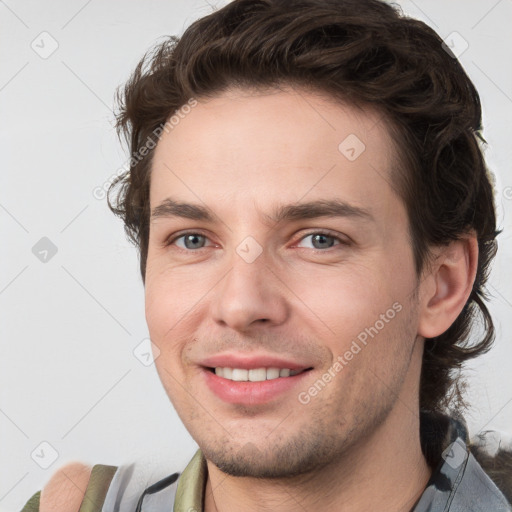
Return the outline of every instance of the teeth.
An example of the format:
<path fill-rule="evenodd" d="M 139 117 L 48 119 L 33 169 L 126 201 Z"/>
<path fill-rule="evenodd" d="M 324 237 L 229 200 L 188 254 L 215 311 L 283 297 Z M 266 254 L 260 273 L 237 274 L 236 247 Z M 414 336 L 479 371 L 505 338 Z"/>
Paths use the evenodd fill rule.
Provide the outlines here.
<path fill-rule="evenodd" d="M 252 382 L 257 382 L 266 380 L 266 375 L 267 373 L 265 368 L 261 368 L 257 369 L 250 369 L 248 373 L 248 380 Z"/>
<path fill-rule="evenodd" d="M 280 376 L 280 370 L 277 368 L 268 368 L 266 372 L 266 378 L 269 380 L 277 378 Z"/>
<path fill-rule="evenodd" d="M 241 382 L 247 381 L 254 382 L 258 382 L 276 379 L 280 377 L 287 377 L 297 375 L 300 371 L 296 370 L 273 368 L 265 368 L 249 369 L 251 370 L 223 367 L 215 367 L 215 374 L 226 379 Z"/>
<path fill-rule="evenodd" d="M 232 380 L 235 381 L 247 381 L 248 379 L 249 371 L 245 369 L 233 369 L 232 374 Z"/>

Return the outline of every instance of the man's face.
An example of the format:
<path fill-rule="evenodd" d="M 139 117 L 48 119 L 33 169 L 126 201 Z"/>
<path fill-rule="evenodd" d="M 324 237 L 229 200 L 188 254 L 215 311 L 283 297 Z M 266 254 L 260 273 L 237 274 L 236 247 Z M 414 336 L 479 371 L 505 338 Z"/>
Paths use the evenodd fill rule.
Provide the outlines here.
<path fill-rule="evenodd" d="M 208 101 L 201 101 L 158 143 L 153 160 L 150 196 L 151 210 L 171 200 L 151 221 L 145 287 L 147 320 L 151 338 L 160 351 L 156 364 L 160 378 L 181 419 L 208 459 L 229 474 L 267 477 L 299 474 L 332 463 L 370 439 L 379 429 L 416 409 L 422 348 L 416 341 L 418 308 L 413 291 L 417 285 L 405 207 L 392 186 L 391 175 L 395 153 L 384 123 L 376 113 L 355 109 L 306 92 L 232 90 Z"/>

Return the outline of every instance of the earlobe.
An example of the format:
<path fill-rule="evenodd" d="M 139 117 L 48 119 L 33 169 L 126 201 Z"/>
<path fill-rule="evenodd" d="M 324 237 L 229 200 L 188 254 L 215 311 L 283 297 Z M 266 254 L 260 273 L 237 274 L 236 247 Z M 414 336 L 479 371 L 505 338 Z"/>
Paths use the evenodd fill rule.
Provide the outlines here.
<path fill-rule="evenodd" d="M 448 329 L 456 319 L 464 307 L 471 293 L 476 274 L 478 259 L 478 245 L 476 234 L 472 233 L 440 249 L 436 262 L 432 267 L 430 274 L 425 281 L 425 289 L 428 285 L 429 293 L 423 295 L 417 333 L 425 338 L 432 338 L 440 335 Z"/>

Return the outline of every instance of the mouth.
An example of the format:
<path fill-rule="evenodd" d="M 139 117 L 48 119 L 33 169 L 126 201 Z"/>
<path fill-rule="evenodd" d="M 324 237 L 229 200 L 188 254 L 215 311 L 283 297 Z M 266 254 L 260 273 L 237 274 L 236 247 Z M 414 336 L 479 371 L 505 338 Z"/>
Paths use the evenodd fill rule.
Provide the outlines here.
<path fill-rule="evenodd" d="M 307 388 L 303 381 L 313 369 L 312 367 L 296 369 L 273 367 L 243 368 L 218 366 L 214 367 L 202 367 L 206 385 L 213 394 L 225 403 L 248 406 L 267 404 L 278 401 L 287 400 L 295 401 L 300 391 Z M 293 392 L 295 389 L 295 397 Z"/>
<path fill-rule="evenodd" d="M 242 368 L 220 367 L 211 367 L 206 369 L 219 377 L 236 382 L 260 382 L 278 379 L 281 378 L 287 378 L 295 376 L 301 373 L 306 372 L 313 369 L 311 367 L 301 370 L 286 368 L 271 367 L 267 368 L 264 367 L 248 369 Z"/>

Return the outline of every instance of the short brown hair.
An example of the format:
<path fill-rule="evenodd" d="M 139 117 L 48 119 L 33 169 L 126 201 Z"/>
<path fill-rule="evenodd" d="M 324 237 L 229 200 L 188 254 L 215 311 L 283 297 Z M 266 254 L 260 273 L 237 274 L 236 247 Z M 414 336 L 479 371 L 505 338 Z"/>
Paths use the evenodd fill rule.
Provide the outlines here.
<path fill-rule="evenodd" d="M 349 104 L 366 105 L 379 110 L 388 124 L 395 140 L 402 170 L 393 177 L 393 183 L 408 211 L 411 241 L 418 275 L 423 271 L 432 247 L 446 244 L 473 230 L 477 233 L 479 254 L 476 278 L 471 294 L 462 312 L 449 329 L 438 337 L 426 340 L 421 377 L 420 408 L 427 410 L 441 410 L 452 404 L 463 405 L 457 372 L 465 361 L 489 350 L 494 338 L 494 326 L 485 302 L 484 288 L 490 263 L 496 252 L 496 223 L 493 192 L 480 147 L 481 109 L 478 93 L 458 61 L 435 32 L 423 22 L 403 16 L 395 7 L 377 0 L 235 0 L 223 8 L 194 22 L 180 38 L 169 37 L 141 60 L 119 96 L 118 130 L 128 139 L 132 156 L 183 105 L 192 98 L 212 97 L 230 87 L 265 87 L 296 86 L 324 93 Z M 115 202 L 108 201 L 112 211 L 123 219 L 127 236 L 139 247 L 141 275 L 144 281 L 149 237 L 149 191 L 152 151 L 142 160 L 133 159 L 129 171 L 114 182 L 109 191 L 120 188 Z M 486 330 L 480 340 L 469 341 L 472 322 L 479 312 Z"/>

